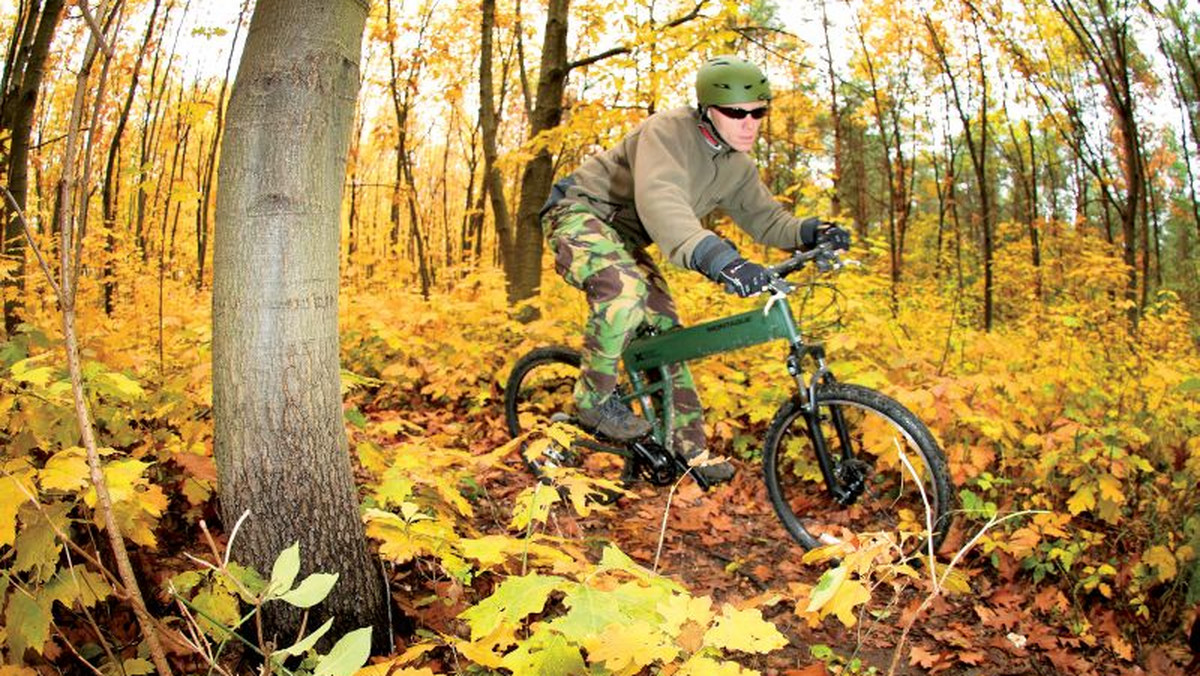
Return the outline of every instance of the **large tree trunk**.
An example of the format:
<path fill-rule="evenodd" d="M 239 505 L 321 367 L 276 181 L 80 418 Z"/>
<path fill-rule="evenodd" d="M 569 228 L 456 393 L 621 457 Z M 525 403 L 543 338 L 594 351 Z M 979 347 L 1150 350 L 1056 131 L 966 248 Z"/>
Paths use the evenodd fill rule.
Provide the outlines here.
<path fill-rule="evenodd" d="M 304 573 L 327 571 L 341 575 L 332 593 L 308 621 L 309 629 L 335 613 L 337 634 L 364 625 L 374 626 L 376 648 L 384 647 L 386 616 L 384 585 L 368 551 L 348 455 L 339 385 L 340 368 L 337 320 L 340 207 L 359 73 L 362 34 L 368 9 L 366 0 L 260 0 L 255 9 L 231 100 L 221 158 L 214 253 L 213 330 L 213 392 L 219 499 L 227 528 L 246 510 L 251 514 L 234 545 L 234 557 L 266 572 L 279 551 L 299 540 Z M 267 617 L 272 634 L 282 643 L 293 639 L 302 615 L 278 605 Z"/>

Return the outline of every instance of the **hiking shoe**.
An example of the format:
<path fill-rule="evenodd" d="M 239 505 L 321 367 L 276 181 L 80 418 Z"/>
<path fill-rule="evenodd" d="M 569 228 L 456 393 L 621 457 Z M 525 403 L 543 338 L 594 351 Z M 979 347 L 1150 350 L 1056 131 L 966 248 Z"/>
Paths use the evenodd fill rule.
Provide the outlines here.
<path fill-rule="evenodd" d="M 704 456 L 704 464 L 693 465 L 691 470 L 694 474 L 703 479 L 708 486 L 712 486 L 730 481 L 736 473 L 736 468 L 726 460 L 709 456 L 705 450 L 694 454 L 684 460 L 690 464 L 693 459 Z"/>
<path fill-rule="evenodd" d="M 627 441 L 644 436 L 653 429 L 649 422 L 637 416 L 615 396 L 611 395 L 593 408 L 580 408 L 578 416 L 579 422 L 584 426 L 614 440 Z"/>

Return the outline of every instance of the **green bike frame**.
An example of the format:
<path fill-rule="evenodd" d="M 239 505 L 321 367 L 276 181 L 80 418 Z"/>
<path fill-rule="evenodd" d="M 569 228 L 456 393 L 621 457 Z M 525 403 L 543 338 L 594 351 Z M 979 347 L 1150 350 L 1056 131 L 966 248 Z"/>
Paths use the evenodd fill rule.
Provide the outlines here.
<path fill-rule="evenodd" d="M 654 423 L 656 440 L 670 451 L 673 407 L 668 366 L 777 340 L 786 340 L 792 350 L 788 358 L 788 369 L 803 392 L 811 387 L 802 381 L 800 364 L 805 354 L 812 355 L 817 362 L 819 375 L 826 375 L 823 346 L 819 344 L 805 344 L 785 296 L 777 295 L 761 308 L 688 327 L 636 338 L 627 347 L 621 356 L 634 391 L 626 395 L 625 400 L 640 400 L 645 416 Z"/>

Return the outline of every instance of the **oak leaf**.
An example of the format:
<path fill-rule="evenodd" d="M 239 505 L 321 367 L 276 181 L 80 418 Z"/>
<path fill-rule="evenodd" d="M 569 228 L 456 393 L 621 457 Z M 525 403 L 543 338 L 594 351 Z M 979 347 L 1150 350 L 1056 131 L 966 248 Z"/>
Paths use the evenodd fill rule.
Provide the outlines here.
<path fill-rule="evenodd" d="M 931 668 L 938 664 L 941 660 L 940 654 L 934 653 L 919 645 L 913 645 L 910 650 L 909 663 L 927 669 Z"/>

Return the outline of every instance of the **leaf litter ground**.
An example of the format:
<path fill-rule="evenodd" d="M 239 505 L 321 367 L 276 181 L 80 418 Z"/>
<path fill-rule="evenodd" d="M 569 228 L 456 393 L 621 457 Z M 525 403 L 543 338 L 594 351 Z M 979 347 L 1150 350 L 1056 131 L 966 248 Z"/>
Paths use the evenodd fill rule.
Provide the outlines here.
<path fill-rule="evenodd" d="M 546 532 L 584 544 L 597 558 L 604 545 L 613 543 L 642 565 L 683 583 L 693 594 L 740 607 L 756 607 L 788 637 L 789 645 L 766 656 L 747 656 L 741 664 L 767 674 L 810 676 L 833 673 L 887 673 L 905 627 L 928 592 L 911 586 L 895 594 L 891 588 L 876 587 L 872 600 L 859 608 L 859 622 L 848 628 L 831 615 L 818 623 L 801 616 L 803 600 L 796 591 L 814 586 L 829 564 L 803 564 L 804 550 L 790 539 L 772 511 L 757 463 L 735 461 L 739 471 L 732 483 L 704 492 L 687 478 L 671 499 L 665 530 L 662 523 L 671 489 L 639 482 L 609 511 L 579 517 L 562 504 L 556 506 Z M 970 594 L 940 596 L 918 616 L 897 661 L 899 674 L 1184 674 L 1190 654 L 1180 635 L 1135 646 L 1125 639 L 1113 610 L 1099 609 L 1089 613 L 1090 632 L 1072 631 L 1069 601 L 1056 586 L 1033 584 L 1028 578 L 969 557 Z M 453 634 L 456 615 L 483 597 L 490 590 L 465 588 L 436 574 L 415 575 L 410 572 L 394 582 L 393 595 L 405 613 L 424 629 Z M 476 510 L 473 526 L 481 533 L 504 532 L 517 494 L 535 482 L 514 452 L 504 464 L 478 477 L 487 504 Z M 466 428 L 471 452 L 488 453 L 508 440 L 502 420 L 492 416 L 454 422 L 444 412 L 409 410 L 410 419 L 426 418 L 425 430 L 446 426 Z M 941 554 L 946 561 L 967 536 L 952 532 Z"/>

